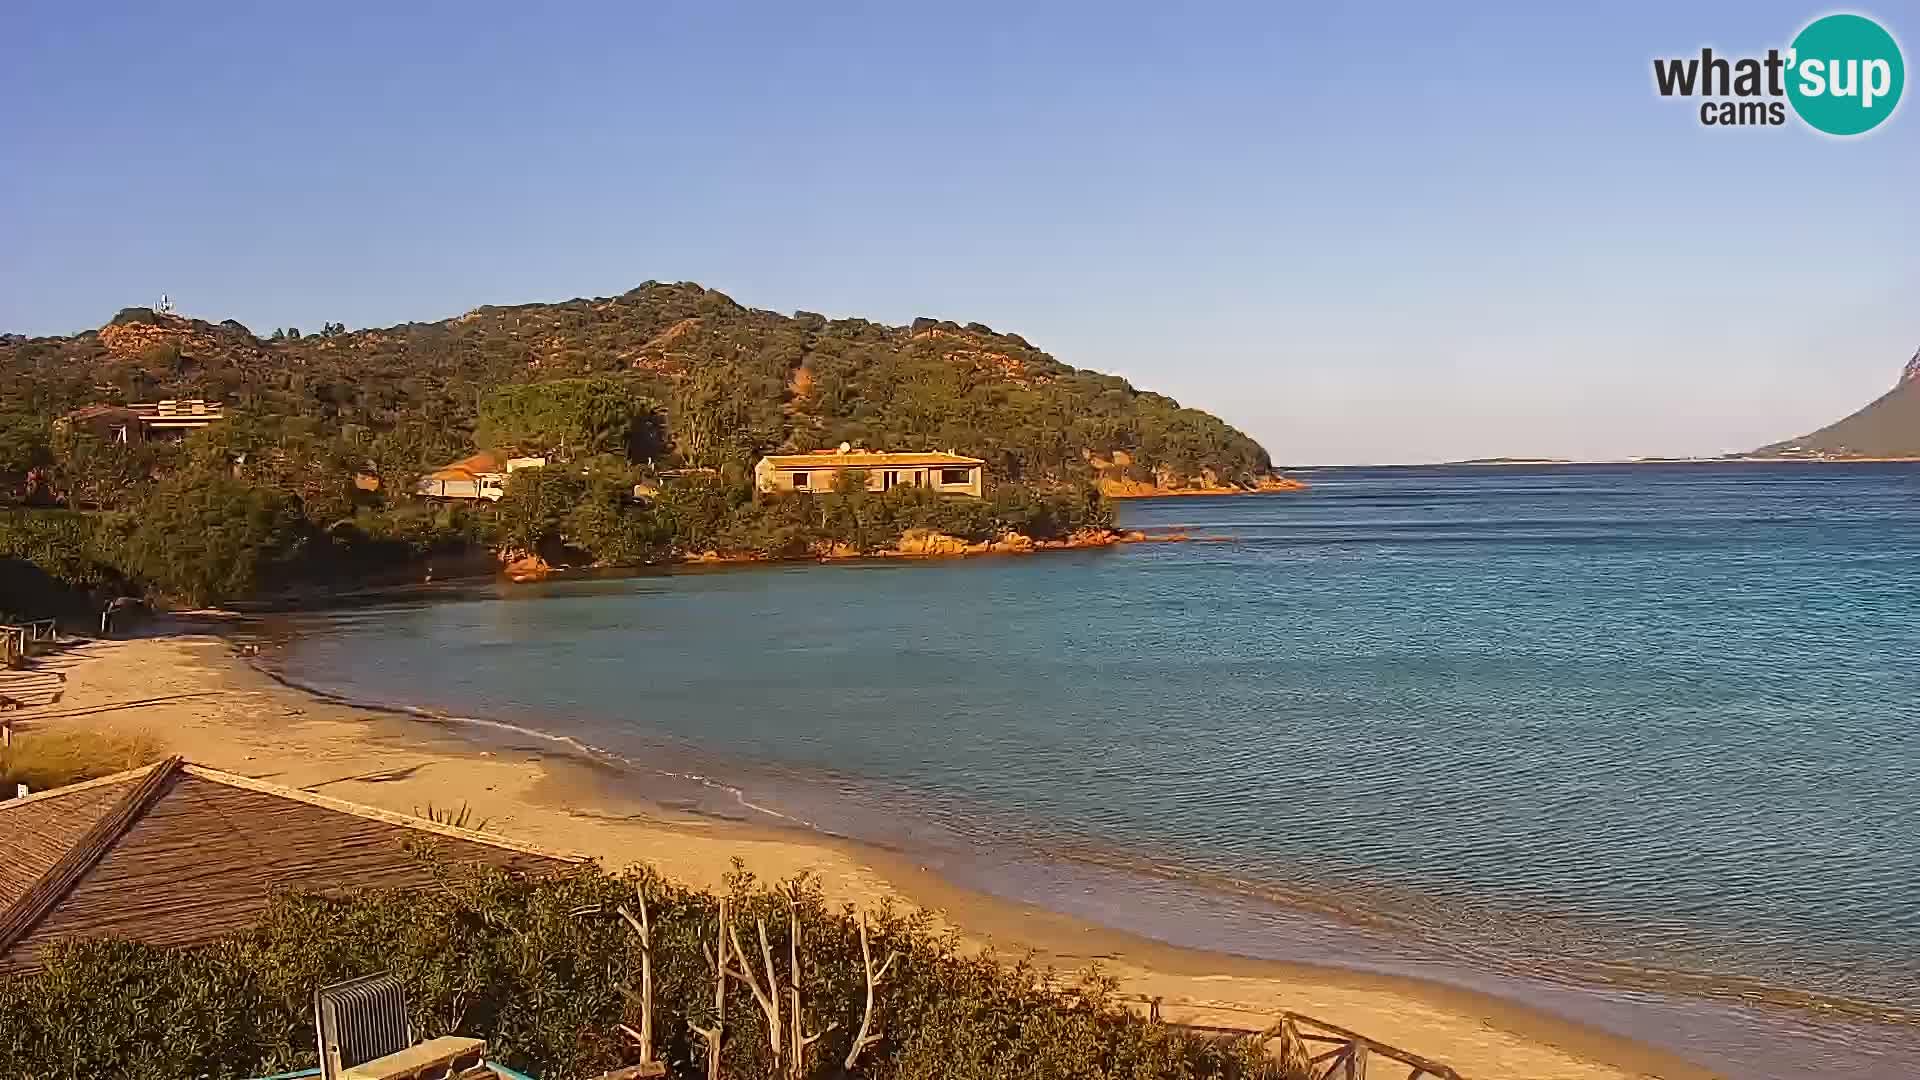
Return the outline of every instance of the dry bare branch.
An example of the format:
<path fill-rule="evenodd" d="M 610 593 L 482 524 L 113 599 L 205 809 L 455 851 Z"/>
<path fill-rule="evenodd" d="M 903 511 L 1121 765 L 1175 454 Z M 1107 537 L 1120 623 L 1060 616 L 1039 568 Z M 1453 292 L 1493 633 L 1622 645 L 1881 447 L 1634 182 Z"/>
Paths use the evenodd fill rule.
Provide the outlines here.
<path fill-rule="evenodd" d="M 801 934 L 798 913 L 798 887 L 789 888 L 788 899 L 790 928 L 789 1002 L 790 1036 L 789 1076 L 794 1080 L 803 1080 L 805 1053 L 811 1045 L 838 1027 L 837 1020 L 821 1031 L 810 1035 L 804 1034 L 804 1015 L 799 964 Z"/>
<path fill-rule="evenodd" d="M 898 958 L 898 952 L 890 950 L 883 964 L 876 970 L 872 962 L 866 913 L 862 910 L 859 916 L 859 926 L 863 967 L 866 978 L 866 996 L 863 1017 L 848 1054 L 844 1061 L 844 1069 L 850 1072 L 854 1067 L 861 1052 L 882 1037 L 878 1032 L 869 1033 L 875 1004 L 876 988 Z"/>
<path fill-rule="evenodd" d="M 651 923 L 643 886 L 636 884 L 636 896 L 639 912 L 638 918 L 624 904 L 617 909 L 619 914 L 637 934 L 641 949 L 641 988 L 640 992 L 641 1026 L 635 1037 L 640 1044 L 641 1064 L 655 1063 L 653 1048 L 653 997 Z"/>
<path fill-rule="evenodd" d="M 725 1015 L 725 985 L 728 972 L 725 963 L 725 942 L 728 935 L 727 900 L 723 895 L 720 899 L 714 948 L 707 954 L 710 962 L 715 963 L 715 993 L 714 998 L 715 1020 L 711 1028 L 690 1024 L 691 1029 L 706 1041 L 708 1049 L 707 1080 L 720 1080 L 720 1057 Z"/>
<path fill-rule="evenodd" d="M 762 957 L 766 972 L 766 986 L 763 990 L 733 928 L 728 929 L 734 955 L 738 963 L 738 969 L 729 973 L 746 985 L 766 1016 L 771 1054 L 777 1066 L 782 1057 L 784 1039 L 777 977 L 763 919 L 757 921 Z"/>

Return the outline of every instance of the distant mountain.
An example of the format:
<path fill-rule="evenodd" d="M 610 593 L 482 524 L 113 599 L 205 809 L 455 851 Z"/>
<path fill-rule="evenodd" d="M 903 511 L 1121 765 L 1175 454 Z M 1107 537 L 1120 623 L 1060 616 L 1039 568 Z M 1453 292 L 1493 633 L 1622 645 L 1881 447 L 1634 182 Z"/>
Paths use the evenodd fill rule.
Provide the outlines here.
<path fill-rule="evenodd" d="M 1920 457 L 1920 350 L 1907 363 L 1898 382 L 1891 390 L 1848 417 L 1801 438 L 1782 441 L 1754 451 L 1757 455 L 1822 456 L 1878 458 Z"/>
<path fill-rule="evenodd" d="M 479 308 L 455 318 L 352 331 L 330 322 L 320 334 L 280 331 L 263 338 L 231 319 L 217 324 L 142 308 L 126 309 L 104 328 L 67 337 L 29 338 L 0 335 L 0 421 L 10 413 L 38 421 L 96 402 L 198 397 L 224 399 L 235 424 L 266 427 L 273 443 L 292 435 L 345 438 L 360 446 L 401 442 L 413 465 L 432 465 L 469 452 L 480 400 L 499 386 L 589 376 L 618 378 L 659 404 L 666 430 L 667 461 L 706 466 L 749 463 L 760 454 L 854 443 L 878 449 L 955 451 L 982 457 L 1000 478 L 1032 481 L 1095 480 L 1159 487 L 1259 486 L 1272 467 L 1260 444 L 1217 418 L 1112 376 L 1065 365 L 1021 338 L 983 325 L 924 318 L 905 326 L 751 308 L 695 283 L 647 283 L 619 296 Z"/>

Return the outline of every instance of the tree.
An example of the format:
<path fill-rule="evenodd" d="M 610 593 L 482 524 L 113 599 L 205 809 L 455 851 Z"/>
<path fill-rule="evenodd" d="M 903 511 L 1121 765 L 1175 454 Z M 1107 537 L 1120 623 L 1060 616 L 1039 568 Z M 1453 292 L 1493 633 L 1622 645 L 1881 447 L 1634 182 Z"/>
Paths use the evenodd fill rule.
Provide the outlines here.
<path fill-rule="evenodd" d="M 52 487 L 55 494 L 71 507 L 112 509 L 129 505 L 144 494 L 156 475 L 180 456 L 176 447 L 149 443 L 108 443 L 79 428 L 57 433 L 53 443 Z"/>
<path fill-rule="evenodd" d="M 501 540 L 508 548 L 524 552 L 536 552 L 567 539 L 564 525 L 570 513 L 582 502 L 586 492 L 585 479 L 562 468 L 522 468 L 511 475 L 497 509 Z"/>
<path fill-rule="evenodd" d="M 45 419 L 28 413 L 0 412 L 0 502 L 23 501 L 32 498 L 40 486 L 38 480 L 53 463 L 49 426 Z"/>
<path fill-rule="evenodd" d="M 657 406 L 630 381 L 602 376 L 503 386 L 486 395 L 480 403 L 475 438 L 482 446 L 498 449 L 519 449 L 552 454 L 562 459 L 613 453 L 635 462 L 657 454 L 663 449 L 662 425 Z"/>
<path fill-rule="evenodd" d="M 194 469 L 169 475 L 131 514 L 132 528 L 125 541 L 126 563 L 136 576 L 158 590 L 196 604 L 214 603 L 253 592 L 293 561 L 304 548 L 310 531 L 297 500 L 277 490 L 247 485 L 222 472 Z"/>

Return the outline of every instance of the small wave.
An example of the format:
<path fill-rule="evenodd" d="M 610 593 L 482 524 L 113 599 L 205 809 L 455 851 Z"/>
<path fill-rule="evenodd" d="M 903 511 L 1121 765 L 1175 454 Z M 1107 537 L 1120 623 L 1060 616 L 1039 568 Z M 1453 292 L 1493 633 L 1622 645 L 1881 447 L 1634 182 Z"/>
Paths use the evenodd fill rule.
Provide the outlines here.
<path fill-rule="evenodd" d="M 644 773 L 692 783 L 728 795 L 743 809 L 790 824 L 817 831 L 825 831 L 809 820 L 754 802 L 742 788 L 698 773 L 669 770 L 569 736 L 494 719 L 453 714 L 410 704 L 358 700 L 328 689 L 300 682 L 265 664 L 251 663 L 253 668 L 280 684 L 327 702 L 350 708 L 399 716 L 440 725 L 460 725 L 484 728 L 555 744 L 591 761 L 615 766 L 631 772 Z"/>
<path fill-rule="evenodd" d="M 1184 865 L 1177 862 L 1080 843 L 1048 844 L 1047 855 L 1060 861 L 1191 886 L 1214 895 L 1245 898 L 1283 910 L 1318 915 L 1355 928 L 1425 945 L 1443 961 L 1449 957 L 1471 961 L 1469 966 L 1532 981 L 1569 986 L 1635 990 L 1682 997 L 1766 1005 L 1804 1012 L 1886 1024 L 1920 1026 L 1920 1010 L 1906 1004 L 1805 991 L 1741 975 L 1707 973 L 1649 964 L 1569 955 L 1561 951 L 1525 950 L 1524 942 L 1511 949 L 1492 948 L 1445 932 L 1447 926 L 1462 919 L 1464 912 L 1432 899 L 1389 895 L 1381 889 L 1298 888 Z M 1471 921 L 1489 924 L 1495 919 L 1508 926 L 1543 920 L 1500 911 Z"/>

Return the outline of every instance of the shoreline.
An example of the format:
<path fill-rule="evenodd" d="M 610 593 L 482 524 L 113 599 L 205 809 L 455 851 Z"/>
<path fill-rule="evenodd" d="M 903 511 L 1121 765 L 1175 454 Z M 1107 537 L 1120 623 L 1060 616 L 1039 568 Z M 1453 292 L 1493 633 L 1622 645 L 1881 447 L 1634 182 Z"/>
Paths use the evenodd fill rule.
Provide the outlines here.
<path fill-rule="evenodd" d="M 698 888 L 717 884 L 736 856 L 764 879 L 814 872 L 832 898 L 865 904 L 896 903 L 931 910 L 969 944 L 1014 957 L 1026 953 L 1069 974 L 1097 960 L 1129 996 L 1165 998 L 1164 1015 L 1181 1022 L 1252 1027 L 1283 1008 L 1308 1013 L 1450 1064 L 1465 1074 L 1575 1080 L 1638 1076 L 1696 1080 L 1721 1075 L 1661 1049 L 1511 999 L 1408 975 L 1368 973 L 1180 947 L 953 884 L 905 852 L 806 829 L 685 812 L 636 796 L 631 789 L 642 777 L 556 745 L 533 748 L 511 727 L 477 738 L 464 722 L 349 702 L 299 688 L 236 656 L 224 638 L 195 636 L 95 643 L 58 658 L 68 671 L 68 693 L 61 703 L 13 715 L 27 737 L 36 725 L 62 723 L 99 729 L 147 731 L 192 761 L 401 812 L 466 803 L 488 830 L 554 849 L 595 856 L 612 871 L 639 861 Z"/>
<path fill-rule="evenodd" d="M 1787 464 L 1832 465 L 1867 464 L 1905 464 L 1920 463 L 1920 457 L 1787 457 L 1587 459 L 1511 459 L 1469 460 L 1419 463 L 1394 462 L 1361 464 L 1289 465 L 1287 469 L 1317 471 L 1352 469 L 1511 468 L 1547 468 L 1567 466 L 1637 466 Z"/>
<path fill-rule="evenodd" d="M 867 561 L 940 560 L 1006 556 L 1027 556 L 1047 552 L 1096 550 L 1135 544 L 1233 541 L 1234 536 L 1194 535 L 1182 530 L 1150 532 L 1115 528 L 1080 529 L 1060 539 L 1036 540 L 1024 534 L 1009 533 L 994 541 L 969 541 L 944 533 L 918 529 L 907 530 L 892 547 L 863 550 L 837 544 L 800 555 L 784 556 L 709 550 L 642 564 L 599 563 L 586 565 L 552 564 L 537 555 L 525 555 L 502 562 L 495 574 L 474 576 L 473 581 L 498 577 L 516 583 L 544 581 L 558 574 L 668 570 L 678 567 L 755 566 L 855 563 Z M 1225 494 L 1211 491 L 1171 492 L 1175 495 Z"/>
<path fill-rule="evenodd" d="M 1236 486 L 1232 485 L 1168 488 L 1145 482 L 1104 479 L 1097 480 L 1096 484 L 1102 496 L 1110 500 L 1144 500 L 1173 497 L 1274 495 L 1291 494 L 1310 489 L 1311 485 L 1296 478 L 1275 474 L 1267 481 L 1252 487 Z"/>

